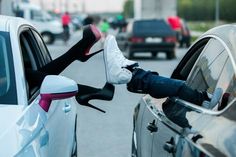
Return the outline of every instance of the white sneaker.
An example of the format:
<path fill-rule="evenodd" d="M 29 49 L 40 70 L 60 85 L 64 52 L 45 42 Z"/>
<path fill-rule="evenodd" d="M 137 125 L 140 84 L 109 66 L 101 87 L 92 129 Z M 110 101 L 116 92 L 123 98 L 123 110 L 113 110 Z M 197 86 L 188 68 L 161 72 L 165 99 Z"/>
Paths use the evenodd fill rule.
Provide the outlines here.
<path fill-rule="evenodd" d="M 117 44 L 115 37 L 112 35 L 108 35 L 105 40 L 104 47 L 104 60 L 105 66 L 107 83 L 108 82 L 112 84 L 124 84 L 128 83 L 131 79 L 132 77 L 132 73 L 127 69 L 124 67 L 135 64 L 137 62 L 131 61 L 129 60 L 124 57 Z"/>

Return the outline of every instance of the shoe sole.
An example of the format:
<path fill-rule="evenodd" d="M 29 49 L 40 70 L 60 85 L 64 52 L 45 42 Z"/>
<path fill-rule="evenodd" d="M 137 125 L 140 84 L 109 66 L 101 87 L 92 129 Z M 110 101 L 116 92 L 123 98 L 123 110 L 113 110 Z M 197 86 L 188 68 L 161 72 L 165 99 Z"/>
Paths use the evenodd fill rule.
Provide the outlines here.
<path fill-rule="evenodd" d="M 108 54 L 106 47 L 107 49 L 108 41 L 109 40 L 110 40 L 110 38 L 108 35 L 107 39 L 108 37 L 109 39 L 105 40 L 104 47 L 103 60 L 104 58 L 105 69 L 106 79 L 108 83 L 110 79 L 109 77 L 108 68 L 106 62 L 107 64 L 107 52 Z"/>

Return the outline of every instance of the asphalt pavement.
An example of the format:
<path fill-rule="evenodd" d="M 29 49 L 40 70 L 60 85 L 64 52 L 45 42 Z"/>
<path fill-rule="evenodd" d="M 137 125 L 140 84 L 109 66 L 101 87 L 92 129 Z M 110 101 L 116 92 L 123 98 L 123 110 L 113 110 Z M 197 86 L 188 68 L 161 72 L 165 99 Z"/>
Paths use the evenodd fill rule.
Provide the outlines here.
<path fill-rule="evenodd" d="M 105 110 L 106 114 L 96 111 L 96 110 L 79 105 L 77 110 L 78 116 L 77 134 L 78 142 L 78 157 L 131 157 L 131 144 L 132 130 L 133 128 L 132 123 L 133 109 L 141 98 L 143 94 L 137 94 L 131 93 L 126 90 L 126 85 L 115 85 L 115 94 L 112 101 L 105 101 L 95 100 L 91 101 L 92 104 Z M 77 81 L 78 83 L 95 87 L 102 88 L 106 81 L 105 75 L 105 71 L 102 52 L 84 63 L 77 61 L 73 62 L 62 74 Z M 186 51 L 186 49 L 177 49 L 177 59 L 173 60 L 166 60 L 164 54 L 158 54 L 158 58 L 150 58 L 149 55 L 143 54 L 139 54 L 141 55 L 134 59 L 139 63 L 141 67 L 145 69 L 159 72 L 159 74 L 164 76 L 169 77 L 171 73 Z M 60 56 L 62 54 L 81 38 L 81 32 L 78 31 L 73 34 L 68 44 L 66 45 L 61 41 L 56 41 L 54 45 L 49 45 L 48 47 L 53 58 Z M 93 52 L 103 47 L 103 43 L 100 40 L 92 49 Z"/>

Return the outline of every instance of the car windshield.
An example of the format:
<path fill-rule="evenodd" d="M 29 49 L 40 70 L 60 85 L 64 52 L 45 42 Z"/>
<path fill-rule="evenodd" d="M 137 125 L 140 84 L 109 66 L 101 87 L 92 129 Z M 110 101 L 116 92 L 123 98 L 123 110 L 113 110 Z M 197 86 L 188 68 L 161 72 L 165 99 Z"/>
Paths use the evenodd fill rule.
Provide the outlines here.
<path fill-rule="evenodd" d="M 173 36 L 174 34 L 174 33 L 168 24 L 163 20 L 139 20 L 141 21 L 136 21 L 134 22 L 133 31 L 134 35 L 141 36 L 158 36 L 162 37 L 163 36 Z"/>
<path fill-rule="evenodd" d="M 12 53 L 10 45 L 10 42 L 9 33 L 0 31 L 0 104 L 16 104 L 17 102 L 16 90 L 13 65 L 12 57 Z"/>

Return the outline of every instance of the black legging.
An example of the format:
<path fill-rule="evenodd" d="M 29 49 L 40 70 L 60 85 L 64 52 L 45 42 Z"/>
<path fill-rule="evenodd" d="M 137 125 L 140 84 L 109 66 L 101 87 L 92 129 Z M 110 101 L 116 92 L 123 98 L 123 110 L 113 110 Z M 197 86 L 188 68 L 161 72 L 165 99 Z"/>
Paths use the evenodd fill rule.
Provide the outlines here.
<path fill-rule="evenodd" d="M 48 75 L 58 75 L 75 60 L 86 61 L 88 58 L 88 56 L 85 56 L 96 41 L 98 40 L 91 27 L 92 27 L 90 24 L 89 26 L 85 26 L 83 34 L 83 38 L 78 42 L 64 54 L 56 59 L 47 64 L 36 71 L 35 71 L 31 69 L 26 69 L 26 78 L 28 82 L 30 87 L 40 86 L 44 78 Z M 81 90 L 79 90 L 79 94 L 83 94 L 88 92 L 89 91 L 94 90 L 99 90 L 99 89 L 83 85 L 78 84 L 78 85 Z"/>

